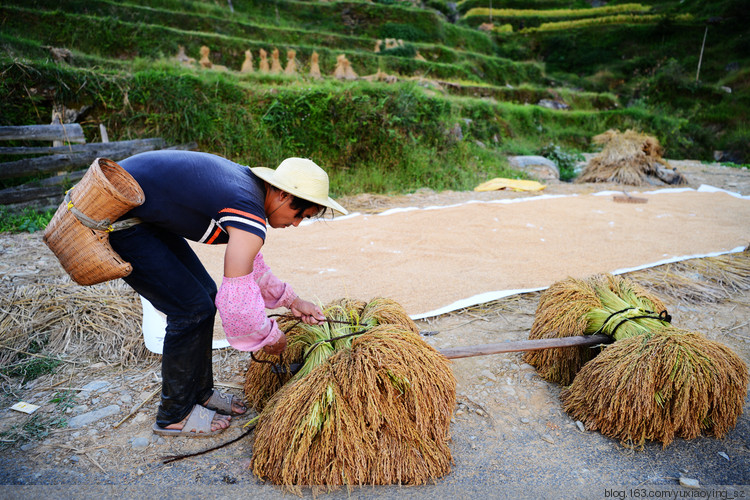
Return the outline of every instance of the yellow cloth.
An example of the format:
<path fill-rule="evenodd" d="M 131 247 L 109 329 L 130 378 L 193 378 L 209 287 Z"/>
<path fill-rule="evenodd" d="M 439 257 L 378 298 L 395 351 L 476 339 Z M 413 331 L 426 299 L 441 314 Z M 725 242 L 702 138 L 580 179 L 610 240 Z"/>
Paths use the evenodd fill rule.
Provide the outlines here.
<path fill-rule="evenodd" d="M 510 189 L 514 191 L 539 191 L 545 189 L 546 186 L 536 181 L 501 178 L 494 178 L 494 179 L 487 181 L 474 188 L 474 191 L 489 191 L 505 189 Z"/>

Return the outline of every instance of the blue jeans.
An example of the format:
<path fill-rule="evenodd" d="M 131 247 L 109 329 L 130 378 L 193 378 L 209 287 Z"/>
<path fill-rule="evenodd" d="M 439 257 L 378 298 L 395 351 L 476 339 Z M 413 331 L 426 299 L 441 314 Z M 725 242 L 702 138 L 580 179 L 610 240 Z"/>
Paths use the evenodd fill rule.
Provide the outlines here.
<path fill-rule="evenodd" d="M 110 233 L 110 243 L 114 250 L 133 267 L 132 273 L 123 280 L 168 317 L 162 356 L 162 394 L 156 422 L 161 427 L 178 422 L 187 416 L 195 404 L 202 404 L 210 397 L 213 387 L 212 364 L 212 343 L 214 320 L 216 314 L 215 299 L 217 291 L 216 284 L 185 240 L 181 237 L 145 223 L 123 230 Z"/>

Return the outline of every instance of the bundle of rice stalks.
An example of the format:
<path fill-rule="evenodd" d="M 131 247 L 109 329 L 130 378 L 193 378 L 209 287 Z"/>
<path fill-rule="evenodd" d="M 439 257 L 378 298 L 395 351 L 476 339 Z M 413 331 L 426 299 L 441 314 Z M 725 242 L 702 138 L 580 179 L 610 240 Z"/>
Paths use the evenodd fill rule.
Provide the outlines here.
<path fill-rule="evenodd" d="M 598 274 L 583 280 L 571 278 L 555 283 L 541 295 L 529 339 L 556 338 L 598 333 L 605 333 L 619 340 L 664 327 L 667 322 L 663 319 L 656 319 L 665 308 L 662 301 L 639 285 L 625 278 L 608 274 Z M 598 354 L 602 348 L 578 347 L 569 347 L 534 351 L 524 353 L 524 361 L 535 367 L 542 378 L 565 385 L 570 384 L 583 365 Z"/>
<path fill-rule="evenodd" d="M 279 357 L 259 352 L 253 356 L 262 362 L 251 363 L 247 371 L 244 389 L 248 404 L 261 411 L 270 397 L 292 378 L 291 366 L 302 364 L 302 368 L 296 374 L 297 379 L 307 374 L 337 350 L 350 347 L 353 338 L 349 336 L 333 342 L 325 342 L 327 340 L 365 330 L 380 324 L 394 324 L 418 334 L 419 330 L 400 304 L 386 298 L 375 298 L 368 302 L 345 298 L 334 301 L 323 307 L 324 315 L 332 322 L 322 325 L 308 325 L 299 322 L 292 316 L 282 316 L 278 322 L 280 330 L 287 332 L 288 346 L 279 362 Z"/>
<path fill-rule="evenodd" d="M 642 446 L 646 440 L 661 441 L 665 448 L 676 437 L 691 439 L 703 433 L 720 438 L 733 428 L 742 412 L 748 384 L 748 369 L 741 359 L 729 349 L 721 344 L 707 339 L 698 333 L 669 327 L 619 341 L 609 346 L 595 359 L 587 363 L 578 374 L 570 387 L 564 390 L 561 395 L 565 411 L 585 424 L 587 429 L 597 430 L 628 445 Z"/>
<path fill-rule="evenodd" d="M 261 413 L 257 427 L 251 467 L 256 475 L 299 493 L 301 485 L 313 485 L 330 490 L 341 485 L 422 484 L 448 474 L 452 460 L 448 445 L 450 420 L 455 403 L 455 380 L 447 360 L 414 333 L 400 326 L 385 324 L 354 338 L 349 347 L 341 348 L 305 376 L 291 381 L 275 394 Z"/>
<path fill-rule="evenodd" d="M 630 130 L 623 132 L 610 130 L 593 138 L 593 142 L 604 146 L 600 154 L 590 160 L 575 182 L 612 182 L 633 185 L 653 184 L 655 179 L 670 184 L 686 184 L 687 180 L 673 169 L 662 157 L 662 150 L 661 146 L 656 138 Z"/>

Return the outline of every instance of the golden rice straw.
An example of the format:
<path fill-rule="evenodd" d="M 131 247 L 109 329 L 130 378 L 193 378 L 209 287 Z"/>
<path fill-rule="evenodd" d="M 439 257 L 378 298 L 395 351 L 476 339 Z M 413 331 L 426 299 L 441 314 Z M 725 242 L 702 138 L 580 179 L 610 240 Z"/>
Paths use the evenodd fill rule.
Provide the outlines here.
<path fill-rule="evenodd" d="M 656 297 L 639 285 L 625 278 L 608 274 L 600 274 L 584 279 L 569 278 L 555 283 L 541 294 L 529 338 L 534 339 L 568 337 L 593 333 L 601 324 L 594 324 L 589 316 L 592 311 L 604 308 L 597 288 L 610 291 L 619 296 L 628 295 L 630 300 L 648 305 L 651 310 L 658 313 L 665 309 L 664 304 Z M 524 361 L 534 366 L 541 377 L 549 381 L 567 385 L 571 383 L 576 374 L 586 362 L 592 359 L 600 352 L 600 348 L 582 347 L 572 347 L 526 352 L 523 357 Z"/>
<path fill-rule="evenodd" d="M 665 448 L 676 437 L 692 439 L 703 433 L 722 438 L 733 428 L 742 412 L 748 384 L 748 369 L 744 362 L 730 349 L 695 332 L 668 327 L 662 330 L 618 341 L 608 347 L 595 359 L 583 366 L 570 387 L 562 392 L 561 397 L 565 411 L 573 418 L 582 421 L 588 429 L 597 430 L 628 445 L 641 446 L 647 441 L 660 441 Z"/>
<path fill-rule="evenodd" d="M 593 142 L 605 145 L 600 154 L 590 160 L 575 182 L 613 182 L 637 186 L 649 183 L 649 176 L 658 176 L 659 168 L 669 168 L 669 163 L 662 159 L 662 149 L 658 140 L 654 137 L 631 130 L 623 132 L 610 130 L 593 138 Z M 679 176 L 677 182 L 672 183 L 686 184 L 684 177 Z"/>
<path fill-rule="evenodd" d="M 28 351 L 31 345 L 41 346 L 44 354 L 52 355 L 75 352 L 77 361 L 92 358 L 108 362 L 118 362 L 126 366 L 154 357 L 143 345 L 141 330 L 141 307 L 136 294 L 121 279 L 88 287 L 82 287 L 65 278 L 53 282 L 23 285 L 0 295 L 0 308 L 4 313 L 0 318 L 0 341 L 12 349 L 0 351 L 0 364 L 8 364 L 16 359 L 15 349 Z"/>
<path fill-rule="evenodd" d="M 299 486 L 316 485 L 330 489 L 343 485 L 386 484 L 422 484 L 448 474 L 452 460 L 448 446 L 450 420 L 455 403 L 455 382 L 448 361 L 416 334 L 395 325 L 382 325 L 355 339 L 350 349 L 340 350 L 307 376 L 284 386 L 267 404 L 258 423 L 251 467 L 256 475 L 300 493 Z"/>

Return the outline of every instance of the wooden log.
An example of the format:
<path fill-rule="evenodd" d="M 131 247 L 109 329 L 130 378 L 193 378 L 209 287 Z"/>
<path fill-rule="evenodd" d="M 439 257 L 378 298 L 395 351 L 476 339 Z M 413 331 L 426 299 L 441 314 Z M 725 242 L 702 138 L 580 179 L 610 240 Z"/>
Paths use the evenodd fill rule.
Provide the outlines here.
<path fill-rule="evenodd" d="M 128 154 L 132 151 L 138 150 L 141 146 L 144 148 L 154 145 L 154 149 L 162 149 L 165 143 L 163 139 L 159 138 L 149 138 L 145 139 L 140 139 L 110 142 L 79 144 L 56 147 L 44 146 L 34 147 L 0 147 L 0 155 L 11 155 L 72 154 L 89 153 L 93 152 L 101 157 L 108 157 L 105 155 L 110 154 L 115 156 L 123 153 Z"/>
<path fill-rule="evenodd" d="M 29 206 L 29 202 L 37 200 L 44 201 L 45 204 L 49 202 L 50 198 L 57 199 L 57 204 L 61 201 L 66 188 L 71 186 L 81 179 L 87 170 L 89 165 L 87 163 L 86 168 L 27 183 L 20 186 L 12 187 L 0 190 L 0 205 L 12 205 L 24 203 L 24 207 Z M 172 146 L 164 149 L 171 150 L 197 150 L 197 144 L 193 142 L 185 144 Z M 105 154 L 100 156 L 107 157 Z"/>
<path fill-rule="evenodd" d="M 0 179 L 7 179 L 62 171 L 90 165 L 96 158 L 103 157 L 118 161 L 134 154 L 163 148 L 164 142 L 161 138 L 88 144 L 80 148 L 76 148 L 76 152 L 52 155 L 14 161 L 10 162 L 0 163 Z"/>
<path fill-rule="evenodd" d="M 40 186 L 25 186 L 15 188 L 7 188 L 0 191 L 0 205 L 11 205 L 36 200 L 46 199 L 54 197 L 60 197 L 64 196 L 64 189 L 62 185 Z"/>
<path fill-rule="evenodd" d="M 603 334 L 567 337 L 544 339 L 536 339 L 488 344 L 483 344 L 471 346 L 439 349 L 439 352 L 449 359 L 454 359 L 510 352 L 521 352 L 554 348 L 591 346 L 601 344 L 607 344 L 612 342 L 612 338 Z"/>
<path fill-rule="evenodd" d="M 37 140 L 42 141 L 47 140 L 52 141 L 59 140 L 68 142 L 85 143 L 85 137 L 80 124 L 74 123 L 69 124 L 55 125 L 4 126 L 0 126 L 0 140 Z"/>

